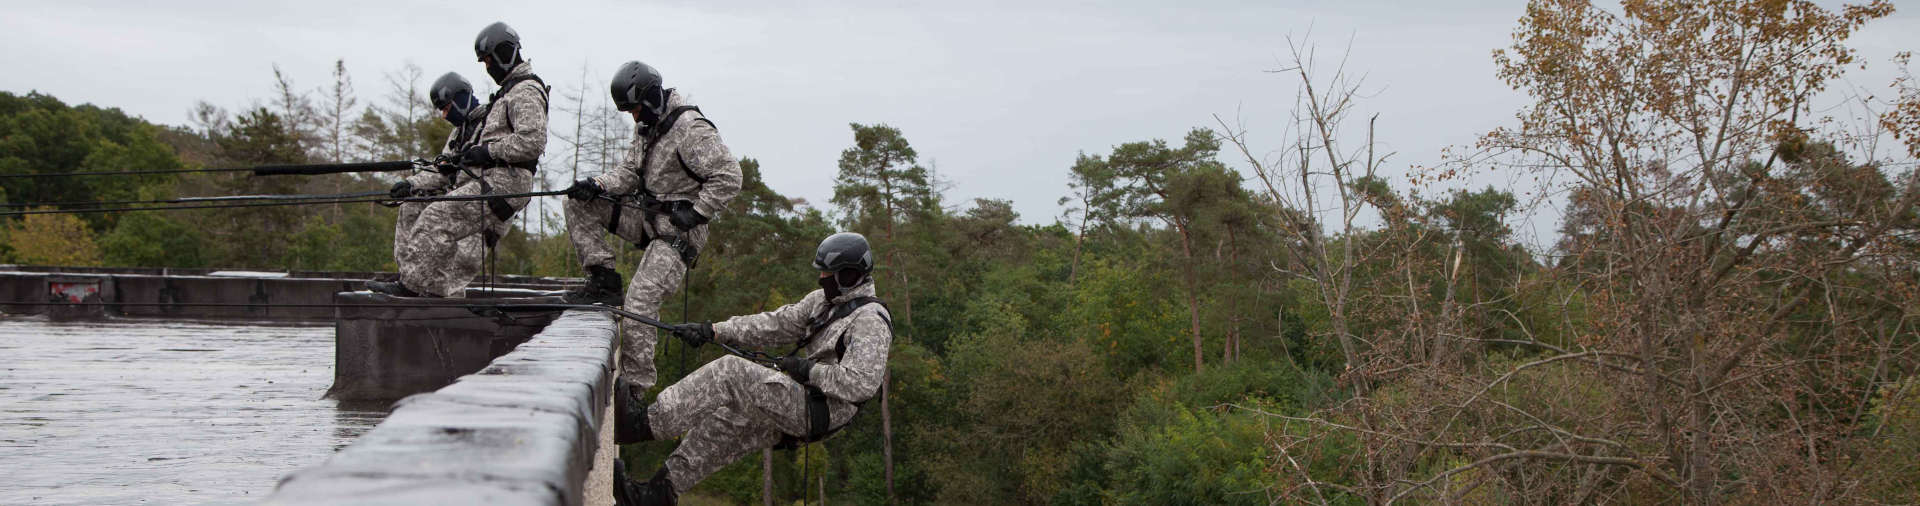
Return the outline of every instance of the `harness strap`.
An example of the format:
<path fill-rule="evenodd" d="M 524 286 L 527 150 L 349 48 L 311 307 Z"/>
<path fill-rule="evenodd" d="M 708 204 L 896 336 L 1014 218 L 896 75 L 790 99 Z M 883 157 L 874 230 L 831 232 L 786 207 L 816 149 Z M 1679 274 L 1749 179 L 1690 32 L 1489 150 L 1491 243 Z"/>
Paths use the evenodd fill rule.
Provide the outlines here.
<path fill-rule="evenodd" d="M 658 133 L 648 141 L 643 150 L 642 157 L 642 162 L 638 172 L 639 176 L 638 193 L 644 196 L 654 195 L 652 191 L 648 188 L 646 179 L 654 152 L 655 146 L 670 132 L 680 116 L 688 111 L 701 112 L 697 106 L 680 106 L 675 108 L 662 118 L 661 122 L 651 129 Z M 682 169 L 691 174 L 691 170 L 687 168 L 682 160 Z M 705 183 L 702 179 L 695 180 Z M 712 125 L 711 121 L 707 121 L 709 125 Z M 699 119 L 705 121 L 704 117 Z"/>
<path fill-rule="evenodd" d="M 813 385 L 803 385 L 807 393 L 806 405 L 808 425 L 807 434 L 800 436 L 782 434 L 781 440 L 772 448 L 778 450 L 798 448 L 803 445 L 824 440 L 848 426 L 852 422 L 838 426 L 832 426 L 826 396 L 822 390 Z M 879 303 L 885 306 L 885 302 L 873 297 L 862 297 L 845 302 L 840 306 L 851 306 L 856 308 L 867 303 Z M 844 339 L 836 346 L 836 355 L 844 357 L 846 343 Z M 851 403 L 858 413 L 867 400 Z M 892 323 L 890 318 L 882 313 L 881 317 L 887 324 L 891 333 Z M 850 310 L 840 318 L 851 314 Z"/>
<path fill-rule="evenodd" d="M 526 81 L 532 81 L 537 83 L 536 90 L 541 99 L 543 107 L 543 113 L 550 113 L 550 86 L 546 85 L 540 77 L 534 74 L 530 74 L 522 76 L 509 78 L 489 97 L 486 114 L 481 117 L 484 124 L 485 117 L 490 116 L 491 108 L 515 86 Z M 537 159 L 525 162 L 507 163 L 506 166 L 517 168 L 533 172 L 537 172 Z M 510 109 L 504 116 L 507 122 L 509 131 L 515 130 Z"/>
<path fill-rule="evenodd" d="M 621 219 L 622 210 L 625 206 L 618 202 L 614 202 L 612 206 L 611 216 L 606 229 L 617 236 Z"/>

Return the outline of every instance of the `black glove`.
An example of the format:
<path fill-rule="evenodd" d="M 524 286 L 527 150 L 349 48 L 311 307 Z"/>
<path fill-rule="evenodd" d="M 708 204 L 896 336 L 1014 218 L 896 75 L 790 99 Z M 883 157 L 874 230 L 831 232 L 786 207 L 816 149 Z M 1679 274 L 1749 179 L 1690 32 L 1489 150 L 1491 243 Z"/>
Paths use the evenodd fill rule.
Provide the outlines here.
<path fill-rule="evenodd" d="M 575 200 L 590 200 L 600 195 L 605 193 L 605 189 L 592 178 L 577 181 L 565 190 L 567 198 Z"/>
<path fill-rule="evenodd" d="M 697 349 L 713 339 L 714 335 L 711 322 L 701 322 L 676 325 L 672 327 L 672 333 L 693 347 Z"/>
<path fill-rule="evenodd" d="M 684 231 L 688 231 L 700 225 L 707 223 L 709 219 L 693 209 L 691 204 L 677 205 L 669 216 L 670 223 L 674 226 Z"/>
<path fill-rule="evenodd" d="M 791 356 L 780 359 L 777 365 L 779 369 L 797 382 L 803 384 L 808 384 L 810 377 L 810 371 L 816 365 L 815 361 L 804 357 L 796 356 Z"/>
<path fill-rule="evenodd" d="M 492 156 L 487 144 L 481 144 L 469 148 L 461 153 L 460 158 L 460 163 L 464 165 L 480 167 L 492 167 L 496 165 L 496 161 Z"/>
<path fill-rule="evenodd" d="M 402 180 L 394 185 L 389 192 L 390 197 L 398 199 L 411 197 L 414 186 L 412 182 L 407 180 Z"/>

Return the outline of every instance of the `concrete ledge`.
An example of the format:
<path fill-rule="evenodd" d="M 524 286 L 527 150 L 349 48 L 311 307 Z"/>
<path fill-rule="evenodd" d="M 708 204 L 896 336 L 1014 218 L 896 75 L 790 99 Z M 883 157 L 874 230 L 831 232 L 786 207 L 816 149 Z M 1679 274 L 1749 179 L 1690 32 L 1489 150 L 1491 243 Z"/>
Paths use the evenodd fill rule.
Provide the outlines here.
<path fill-rule="evenodd" d="M 601 443 L 603 418 L 610 401 L 617 327 L 609 314 L 569 310 L 531 339 L 481 370 L 437 391 L 401 399 L 387 419 L 320 466 L 304 469 L 284 477 L 264 505 L 323 505 L 346 504 L 387 505 L 440 504 L 581 505 L 592 461 Z"/>
<path fill-rule="evenodd" d="M 380 273 L 290 272 L 281 277 L 241 277 L 210 275 L 208 270 L 177 270 L 105 268 L 35 267 L 29 272 L 18 266 L 0 265 L 0 313 L 15 315 L 46 315 L 62 318 L 142 317 L 292 321 L 316 321 L 334 318 L 335 312 L 330 306 L 336 293 L 363 290 L 364 282 Z M 580 281 L 576 278 L 539 278 L 503 275 L 493 287 L 500 292 L 557 291 Z M 488 292 L 482 276 L 468 288 L 467 298 L 518 296 Z M 64 302 L 72 305 L 39 305 L 50 302 Z M 63 286 L 71 293 L 57 296 Z M 313 307 L 287 307 L 288 303 Z M 195 306 L 208 303 L 227 306 Z M 126 305 L 100 305 L 96 303 L 130 304 Z"/>
<path fill-rule="evenodd" d="M 510 352 L 549 325 L 558 315 L 553 312 L 516 313 L 512 317 L 478 317 L 460 305 L 498 304 L 559 303 L 562 298 L 528 290 L 500 290 L 492 294 L 497 298 L 440 299 L 436 298 L 402 298 L 368 292 L 346 292 L 335 294 L 330 302 L 340 304 L 334 311 L 335 325 L 335 381 L 327 397 L 353 401 L 389 401 L 446 386 L 463 376 L 482 369 Z"/>

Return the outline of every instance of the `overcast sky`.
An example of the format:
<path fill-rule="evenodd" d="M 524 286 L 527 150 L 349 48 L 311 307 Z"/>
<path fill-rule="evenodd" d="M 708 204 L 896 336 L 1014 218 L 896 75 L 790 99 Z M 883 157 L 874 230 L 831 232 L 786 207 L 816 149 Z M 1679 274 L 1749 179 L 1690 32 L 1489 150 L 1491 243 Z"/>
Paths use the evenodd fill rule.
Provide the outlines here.
<path fill-rule="evenodd" d="M 537 70 L 556 87 L 577 86 L 584 67 L 598 83 L 623 61 L 640 59 L 661 69 L 668 84 L 690 94 L 714 121 L 735 155 L 760 159 L 773 189 L 827 207 L 839 152 L 852 144 L 847 123 L 884 123 L 900 128 L 923 158 L 952 182 L 951 204 L 978 198 L 1010 198 L 1027 223 L 1052 222 L 1076 152 L 1105 153 L 1120 143 L 1156 139 L 1176 142 L 1192 126 L 1215 126 L 1213 115 L 1241 117 L 1264 149 L 1275 148 L 1295 89 L 1289 77 L 1262 72 L 1280 67 L 1289 34 L 1336 54 L 1351 43 L 1351 68 L 1366 72 L 1375 95 L 1361 106 L 1366 114 L 1379 113 L 1379 139 L 1394 152 L 1391 175 L 1438 162 L 1442 147 L 1470 144 L 1476 135 L 1509 123 L 1525 97 L 1496 80 L 1490 52 L 1507 45 L 1524 1 L 1086 2 L 655 2 L 619 1 L 419 2 L 392 0 L 282 3 L 185 1 L 135 2 L 0 0 L 0 91 L 49 93 L 65 101 L 117 107 L 158 124 L 184 124 L 196 99 L 230 107 L 268 98 L 276 62 L 303 88 L 323 86 L 335 59 L 343 57 L 365 102 L 385 92 L 382 75 L 412 60 L 432 76 L 455 70 L 478 82 L 487 78 L 470 50 L 479 28 L 501 20 L 517 29 Z M 1886 62 L 1895 51 L 1920 49 L 1920 16 L 1903 12 L 1873 23 L 1851 41 L 1872 68 L 1848 74 L 1856 85 L 1883 87 L 1894 75 Z M 1507 178 L 1491 174 L 1469 184 L 1480 186 Z"/>

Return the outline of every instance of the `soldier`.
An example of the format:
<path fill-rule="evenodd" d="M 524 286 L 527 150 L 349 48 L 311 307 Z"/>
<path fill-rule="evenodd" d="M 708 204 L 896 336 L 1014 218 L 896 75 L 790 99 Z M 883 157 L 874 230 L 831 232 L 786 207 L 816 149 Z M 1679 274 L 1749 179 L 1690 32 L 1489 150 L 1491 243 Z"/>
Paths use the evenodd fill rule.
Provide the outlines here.
<path fill-rule="evenodd" d="M 617 108 L 634 116 L 637 130 L 625 159 L 617 168 L 575 183 L 567 189 L 569 199 L 563 206 L 569 236 L 587 273 L 588 285 L 565 294 L 569 303 L 621 306 L 621 282 L 614 266 L 615 256 L 603 233 L 610 232 L 644 249 L 633 278 L 624 290 L 624 308 L 655 319 L 662 302 L 679 288 L 708 237 L 706 223 L 740 192 L 741 170 L 713 125 L 682 91 L 664 88 L 660 72 L 643 63 L 634 61 L 623 64 L 615 74 L 610 89 Z M 653 329 L 623 321 L 620 382 L 631 382 L 641 392 L 651 388 L 656 380 L 654 353 L 656 337 Z"/>
<path fill-rule="evenodd" d="M 434 108 L 441 113 L 442 118 L 454 126 L 441 153 L 441 159 L 452 159 L 472 144 L 481 121 L 468 121 L 475 116 L 480 104 L 470 83 L 458 73 L 449 72 L 437 79 L 430 88 L 429 99 Z M 452 261 L 440 263 L 447 279 L 470 279 L 480 272 L 484 255 L 483 239 L 477 235 L 461 239 L 455 248 L 456 256 Z M 429 205 L 424 202 L 405 202 L 400 205 L 395 229 L 394 250 L 396 265 L 413 265 L 408 239 L 415 234 L 415 228 L 422 210 Z M 450 170 L 446 172 L 423 172 L 407 179 L 389 192 L 395 198 L 440 194 L 460 173 Z M 446 295 L 455 298 L 464 297 L 464 289 Z"/>
<path fill-rule="evenodd" d="M 842 232 L 826 238 L 818 247 L 813 265 L 820 273 L 818 289 L 797 302 L 766 313 L 735 317 L 720 323 L 677 324 L 672 333 L 696 347 L 710 341 L 745 347 L 770 347 L 797 342 L 794 353 L 778 361 L 777 371 L 732 354 L 713 361 L 661 392 L 651 407 L 638 401 L 644 392 L 617 383 L 615 399 L 615 439 L 620 444 L 678 436 L 682 442 L 650 480 L 639 482 L 626 479 L 624 462 L 615 461 L 615 503 L 625 505 L 672 505 L 688 488 L 741 457 L 768 447 L 792 446 L 821 440 L 849 423 L 862 404 L 879 393 L 885 374 L 892 336 L 890 314 L 873 294 L 873 255 L 863 235 Z"/>
<path fill-rule="evenodd" d="M 476 113 L 468 105 L 471 116 L 451 136 L 444 154 L 453 155 L 458 169 L 448 174 L 424 171 L 396 184 L 390 192 L 397 197 L 413 194 L 417 190 L 451 188 L 445 195 L 456 196 L 527 193 L 533 185 L 535 167 L 545 147 L 549 91 L 521 53 L 520 36 L 504 23 L 493 23 L 482 30 L 475 41 L 475 54 L 499 88 Z M 511 229 L 509 218 L 531 201 L 529 197 L 429 202 L 396 230 L 396 259 L 401 275 L 397 281 L 369 281 L 366 286 L 376 292 L 409 297 L 463 297 L 465 288 L 479 270 L 480 258 L 476 244 L 490 248 Z M 437 104 L 451 120 L 456 111 L 450 94 L 448 105 Z"/>

